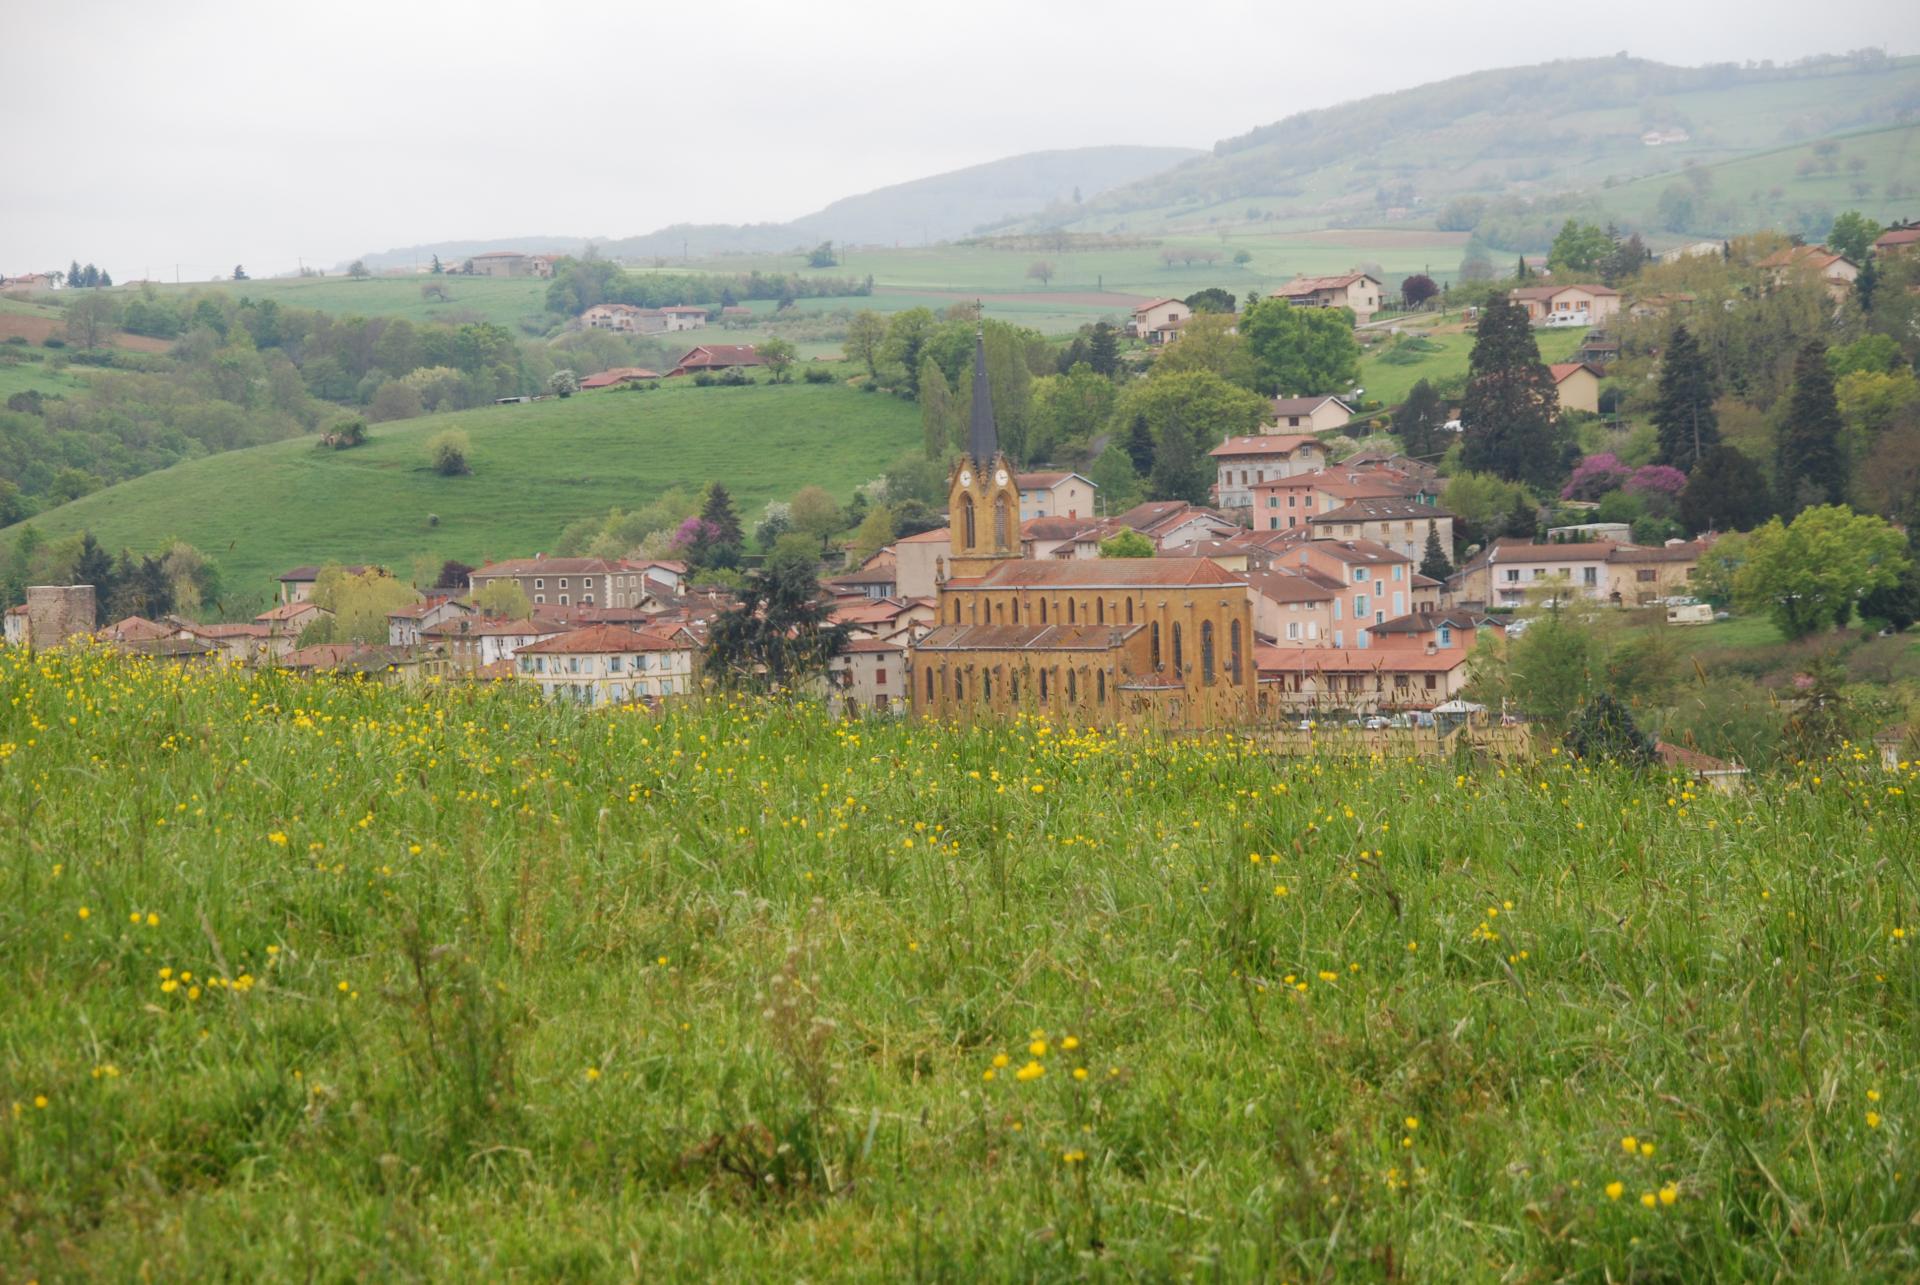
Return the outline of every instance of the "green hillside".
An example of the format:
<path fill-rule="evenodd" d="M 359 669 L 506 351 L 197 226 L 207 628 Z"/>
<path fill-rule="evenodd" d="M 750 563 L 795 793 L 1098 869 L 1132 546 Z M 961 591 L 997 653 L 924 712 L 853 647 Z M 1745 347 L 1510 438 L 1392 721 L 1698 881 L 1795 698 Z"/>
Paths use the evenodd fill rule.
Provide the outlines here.
<path fill-rule="evenodd" d="M 369 444 L 344 453 L 321 450 L 310 437 L 209 457 L 134 479 L 40 515 L 33 524 L 49 537 L 90 529 L 108 547 L 154 548 L 173 537 L 190 541 L 218 561 L 229 593 L 237 600 L 269 591 L 272 577 L 289 566 L 331 560 L 375 560 L 406 568 L 418 554 L 473 562 L 545 550 L 568 521 L 617 506 L 633 508 L 671 487 L 724 480 L 744 517 L 752 518 L 766 502 L 816 483 L 844 498 L 919 440 L 918 415 L 911 404 L 833 384 L 702 388 L 678 381 L 651 393 L 601 393 L 515 406 L 493 407 L 374 426 Z M 448 427 L 464 430 L 471 438 L 472 475 L 444 478 L 427 468 L 425 442 Z"/>
<path fill-rule="evenodd" d="M 1028 225 L 1140 232 L 1250 222 L 1432 221 L 1455 196 L 1549 198 L 1678 173 L 1687 163 L 1712 164 L 1820 138 L 1904 122 L 1920 102 L 1920 58 L 1828 58 L 1788 68 L 1722 66 L 1684 69 L 1622 56 L 1485 71 L 1293 116 L 1217 144 L 1210 155 L 1105 194 L 1079 209 L 1053 209 Z M 1897 173 L 1877 175 L 1875 184 L 1912 182 L 1920 173 L 1914 157 L 1906 155 Z M 1684 130 L 1686 140 L 1648 147 L 1641 138 L 1648 130 Z"/>
<path fill-rule="evenodd" d="M 161 293 L 182 290 L 219 290 L 239 298 L 272 299 L 283 306 L 319 310 L 338 316 L 403 316 L 417 322 L 434 321 L 455 324 L 485 320 L 517 331 L 523 317 L 538 321 L 533 333 L 542 333 L 551 320 L 545 313 L 546 281 L 534 279 L 422 275 L 354 279 L 341 275 L 299 278 L 275 278 L 152 286 Z M 448 301 L 426 298 L 421 291 L 428 285 L 442 285 L 451 297 Z"/>

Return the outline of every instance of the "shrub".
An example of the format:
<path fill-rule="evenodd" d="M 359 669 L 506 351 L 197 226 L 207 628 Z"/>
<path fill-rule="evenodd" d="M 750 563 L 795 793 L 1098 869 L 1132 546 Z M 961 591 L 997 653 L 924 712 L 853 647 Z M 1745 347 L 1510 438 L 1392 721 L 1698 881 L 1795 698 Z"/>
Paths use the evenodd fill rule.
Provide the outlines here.
<path fill-rule="evenodd" d="M 751 385 L 754 381 L 739 368 L 733 367 L 723 372 L 716 382 L 720 385 L 730 387 L 738 387 Z"/>
<path fill-rule="evenodd" d="M 860 388 L 863 393 L 872 394 L 879 392 L 878 385 L 871 381 L 860 384 Z"/>
<path fill-rule="evenodd" d="M 64 349 L 67 345 L 67 341 L 57 336 L 50 335 L 42 340 L 42 346 L 49 349 Z"/>
<path fill-rule="evenodd" d="M 470 445 L 467 434 L 461 430 L 449 429 L 435 435 L 426 445 L 428 456 L 434 470 L 443 476 L 458 476 L 467 474 L 471 471 L 468 456 Z"/>
<path fill-rule="evenodd" d="M 702 371 L 696 373 L 693 377 L 693 383 L 699 387 L 707 387 L 711 386 L 716 382 L 714 376 L 708 372 Z"/>
<path fill-rule="evenodd" d="M 808 367 L 803 373 L 803 381 L 810 384 L 827 384 L 833 382 L 834 376 L 829 370 L 821 367 Z"/>

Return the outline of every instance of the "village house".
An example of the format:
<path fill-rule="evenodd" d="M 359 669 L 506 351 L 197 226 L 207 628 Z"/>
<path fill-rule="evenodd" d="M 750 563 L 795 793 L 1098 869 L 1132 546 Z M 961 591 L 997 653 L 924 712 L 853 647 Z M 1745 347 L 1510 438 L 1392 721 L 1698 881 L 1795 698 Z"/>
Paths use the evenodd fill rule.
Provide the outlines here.
<path fill-rule="evenodd" d="M 1021 524 L 1022 557 L 1034 559 L 1089 559 L 1099 557 L 1099 542 L 1123 528 L 1112 520 L 1089 521 L 1083 518 L 1054 517 L 1028 519 Z"/>
<path fill-rule="evenodd" d="M 1178 336 L 1178 327 L 1191 316 L 1192 311 L 1181 299 L 1161 298 L 1134 308 L 1127 330 L 1128 335 L 1152 344 L 1160 344 Z"/>
<path fill-rule="evenodd" d="M 1270 531 L 1307 527 L 1314 516 L 1329 513 L 1361 500 L 1395 500 L 1424 502 L 1432 498 L 1438 483 L 1384 468 L 1334 468 L 1308 471 L 1253 484 L 1252 526 Z"/>
<path fill-rule="evenodd" d="M 1041 517 L 1092 518 L 1097 485 L 1074 472 L 1031 472 L 1017 474 L 1015 478 L 1021 497 L 1020 516 L 1022 520 Z"/>
<path fill-rule="evenodd" d="M 1872 248 L 1875 254 L 1887 255 L 1910 252 L 1920 245 L 1920 223 L 1892 226 L 1875 238 Z"/>
<path fill-rule="evenodd" d="M 316 623 L 333 618 L 333 613 L 324 610 L 308 598 L 280 604 L 254 617 L 253 623 L 267 627 L 269 638 L 297 640 L 306 629 Z"/>
<path fill-rule="evenodd" d="M 582 557 L 550 558 L 538 554 L 534 557 L 491 562 L 469 573 L 469 596 L 477 595 L 493 584 L 508 580 L 518 585 L 531 606 L 639 607 L 646 587 L 647 573 L 624 561 Z"/>
<path fill-rule="evenodd" d="M 709 310 L 705 306 L 693 305 L 668 305 L 657 310 L 665 322 L 664 329 L 668 332 L 678 332 L 704 328 L 708 323 Z"/>
<path fill-rule="evenodd" d="M 945 527 L 897 539 L 894 544 L 897 577 L 894 595 L 903 598 L 934 597 L 950 542 L 950 533 Z"/>
<path fill-rule="evenodd" d="M 1299 277 L 1274 290 L 1274 297 L 1285 299 L 1293 307 L 1344 307 L 1351 311 L 1357 324 L 1365 324 L 1382 307 L 1383 295 L 1382 282 L 1370 275 L 1359 271 L 1334 276 Z"/>
<path fill-rule="evenodd" d="M 1581 411 L 1598 415 L 1600 408 L 1599 402 L 1600 382 L 1603 376 L 1601 371 L 1583 361 L 1549 364 L 1548 370 L 1556 388 L 1561 409 Z"/>
<path fill-rule="evenodd" d="M 1816 278 L 1822 282 L 1833 300 L 1838 303 L 1846 298 L 1859 274 L 1859 267 L 1843 256 L 1819 246 L 1796 245 L 1785 248 L 1760 260 L 1756 266 L 1768 272 L 1771 283 L 1776 287 L 1798 278 Z"/>
<path fill-rule="evenodd" d="M 1315 573 L 1341 586 L 1333 599 L 1330 620 L 1332 647 L 1365 649 L 1371 646 L 1370 631 L 1373 626 L 1408 613 L 1415 565 L 1411 558 L 1366 539 L 1299 541 L 1292 546 L 1291 565 Z"/>
<path fill-rule="evenodd" d="M 976 335 L 968 451 L 954 463 L 949 486 L 949 547 L 937 571 L 936 626 L 912 648 L 911 700 L 917 714 L 942 718 L 992 717 L 1030 710 L 1098 724 L 1151 723 L 1175 727 L 1215 727 L 1245 721 L 1252 711 L 1251 624 L 1245 582 L 1202 558 L 1023 560 L 1018 539 L 1019 491 L 998 441 L 987 380 L 983 336 Z"/>
<path fill-rule="evenodd" d="M 276 664 L 294 649 L 297 639 L 295 635 L 274 631 L 270 626 L 250 623 L 211 623 L 184 625 L 179 632 L 218 650 L 224 659 L 234 664 L 253 666 Z"/>
<path fill-rule="evenodd" d="M 1508 298 L 1524 307 L 1531 325 L 1553 327 L 1577 325 L 1600 326 L 1617 316 L 1620 305 L 1620 294 L 1602 284 L 1566 284 L 1514 288 Z"/>
<path fill-rule="evenodd" d="M 462 267 L 473 275 L 495 277 L 551 277 L 555 260 L 558 256 L 503 250 L 478 254 L 465 261 Z"/>
<path fill-rule="evenodd" d="M 831 607 L 830 624 L 846 626 L 849 638 L 893 642 L 912 642 L 931 628 L 934 622 L 934 607 L 932 598 L 905 600 L 891 598 L 877 599 L 850 597 L 835 601 Z"/>
<path fill-rule="evenodd" d="M 1470 652 L 1482 636 L 1505 637 L 1504 623 L 1484 613 L 1463 609 L 1444 611 L 1416 611 L 1375 625 L 1370 631 L 1375 648 L 1385 650 L 1412 650 L 1430 654 L 1445 652 Z"/>
<path fill-rule="evenodd" d="M 1253 503 L 1253 486 L 1268 480 L 1289 477 L 1324 466 L 1328 459 L 1320 439 L 1309 434 L 1231 436 L 1208 453 L 1218 466 L 1213 501 L 1225 510 L 1251 509 Z"/>
<path fill-rule="evenodd" d="M 1240 529 L 1238 521 L 1229 515 L 1182 501 L 1149 501 L 1135 506 L 1111 519 L 1116 528 L 1127 528 L 1148 536 L 1160 551 L 1181 547 L 1200 539 L 1231 536 Z"/>
<path fill-rule="evenodd" d="M 646 309 L 623 303 L 601 303 L 589 307 L 580 314 L 579 321 L 583 327 L 620 333 L 641 334 L 663 332 L 666 327 L 666 319 L 657 309 Z"/>
<path fill-rule="evenodd" d="M 909 708 L 907 685 L 907 647 L 900 643 L 869 638 L 851 640 L 846 648 L 829 663 L 827 682 L 830 706 L 839 714 L 854 716 L 866 711 L 882 713 L 903 712 Z"/>
<path fill-rule="evenodd" d="M 761 366 L 763 362 L 754 345 L 737 345 L 716 344 L 693 347 L 683 355 L 669 375 L 674 376 L 692 375 L 701 373 L 718 374 L 730 370 Z"/>
<path fill-rule="evenodd" d="M 846 595 L 858 595 L 873 599 L 889 598 L 896 595 L 898 584 L 898 557 L 890 545 L 877 551 L 856 569 L 828 579 L 825 583 L 830 592 Z"/>
<path fill-rule="evenodd" d="M 1318 433 L 1343 427 L 1354 417 L 1355 411 L 1339 397 L 1331 395 L 1296 397 L 1277 397 L 1272 400 L 1269 412 L 1276 426 L 1296 430 L 1302 433 Z"/>
<path fill-rule="evenodd" d="M 473 614 L 474 608 L 456 599 L 451 591 L 437 590 L 426 594 L 418 601 L 399 608 L 387 615 L 390 646 L 412 647 L 421 644 L 423 632 Z"/>
<path fill-rule="evenodd" d="M 420 632 L 420 642 L 443 648 L 453 671 L 469 675 L 514 659 L 519 649 L 570 631 L 568 626 L 546 621 L 490 619 L 469 615 L 444 620 Z"/>
<path fill-rule="evenodd" d="M 598 707 L 638 702 L 651 703 L 692 693 L 695 684 L 697 643 L 682 629 L 670 635 L 609 625 L 597 625 L 548 638 L 517 649 L 514 662 L 518 679 L 536 685 L 543 698 Z"/>
<path fill-rule="evenodd" d="M 1263 644 L 1255 649 L 1259 678 L 1259 708 L 1269 716 L 1288 711 L 1298 715 L 1335 712 L 1358 716 L 1429 710 L 1456 697 L 1468 682 L 1469 652 L 1458 650 L 1428 654 L 1422 650 L 1391 648 L 1352 649 L 1271 646 Z"/>
<path fill-rule="evenodd" d="M 1523 540 L 1502 539 L 1491 542 L 1456 572 L 1454 594 L 1457 602 L 1510 607 L 1524 603 L 1530 590 L 1616 605 L 1643 605 L 1659 598 L 1688 592 L 1705 546 L 1698 542 L 1680 542 L 1655 548 L 1602 540 L 1577 543 L 1536 544 Z"/>
<path fill-rule="evenodd" d="M 285 604 L 305 601 L 311 597 L 313 589 L 325 566 L 305 565 L 294 568 L 278 577 L 280 603 Z M 372 574 L 384 576 L 391 574 L 384 568 L 368 565 L 346 565 L 339 568 L 344 574 L 357 577 Z"/>
<path fill-rule="evenodd" d="M 1437 532 L 1442 551 L 1452 551 L 1454 514 L 1433 504 L 1405 497 L 1361 498 L 1308 519 L 1309 529 L 1315 539 L 1360 539 L 1375 542 L 1417 561 L 1424 555 L 1430 529 Z"/>
<path fill-rule="evenodd" d="M 1444 582 L 1416 571 L 1412 578 L 1412 589 L 1409 602 L 1410 610 L 1415 613 L 1429 613 L 1442 611 L 1450 605 Z"/>
<path fill-rule="evenodd" d="M 662 378 L 659 373 L 646 368 L 632 367 L 616 367 L 586 377 L 580 380 L 581 391 L 590 391 L 652 381 Z"/>
<path fill-rule="evenodd" d="M 1257 640 L 1300 646 L 1324 647 L 1333 645 L 1333 604 L 1345 587 L 1341 581 L 1306 567 L 1275 565 L 1271 569 L 1246 571 L 1253 628 Z"/>

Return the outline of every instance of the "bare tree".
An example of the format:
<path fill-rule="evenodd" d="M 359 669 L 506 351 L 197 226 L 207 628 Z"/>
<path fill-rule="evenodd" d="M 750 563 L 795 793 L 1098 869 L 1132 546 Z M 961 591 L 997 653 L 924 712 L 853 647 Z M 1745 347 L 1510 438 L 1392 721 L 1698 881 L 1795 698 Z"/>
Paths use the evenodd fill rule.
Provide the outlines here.
<path fill-rule="evenodd" d="M 1043 286 L 1049 284 L 1055 273 L 1054 265 L 1046 260 L 1035 260 L 1026 271 L 1026 277 L 1040 281 Z"/>

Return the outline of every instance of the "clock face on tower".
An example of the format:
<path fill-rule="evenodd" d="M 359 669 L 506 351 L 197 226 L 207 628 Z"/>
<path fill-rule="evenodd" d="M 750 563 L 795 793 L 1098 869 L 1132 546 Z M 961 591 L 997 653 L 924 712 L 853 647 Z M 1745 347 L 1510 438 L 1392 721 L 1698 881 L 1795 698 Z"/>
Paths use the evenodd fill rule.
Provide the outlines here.
<path fill-rule="evenodd" d="M 1002 469 L 997 471 L 995 478 L 996 485 L 1005 485 L 1008 481 L 1008 474 L 1006 470 Z"/>
<path fill-rule="evenodd" d="M 960 482 L 963 487 L 970 487 L 972 482 L 971 472 L 964 469 L 960 476 Z"/>

